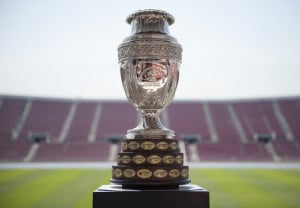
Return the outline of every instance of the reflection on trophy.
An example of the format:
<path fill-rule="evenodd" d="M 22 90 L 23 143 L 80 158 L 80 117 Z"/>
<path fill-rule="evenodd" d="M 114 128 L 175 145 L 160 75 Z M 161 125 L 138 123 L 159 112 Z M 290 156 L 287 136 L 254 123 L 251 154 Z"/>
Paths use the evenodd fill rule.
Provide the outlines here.
<path fill-rule="evenodd" d="M 135 128 L 128 130 L 126 135 L 122 143 L 122 152 L 118 154 L 118 162 L 117 166 L 113 166 L 113 172 L 111 182 L 123 185 L 123 188 L 136 186 L 141 187 L 153 186 L 168 187 L 172 187 L 189 183 L 188 174 L 188 167 L 183 165 L 183 154 L 179 151 L 178 142 L 175 138 L 174 131 L 164 127 L 159 118 L 160 114 L 172 101 L 175 93 L 178 81 L 182 52 L 181 46 L 174 37 L 170 36 L 168 29 L 170 25 L 174 23 L 174 17 L 170 14 L 164 11 L 158 10 L 142 10 L 134 13 L 129 16 L 126 21 L 131 25 L 132 33 L 129 37 L 125 39 L 118 49 L 118 53 L 122 82 L 126 95 L 128 99 L 138 111 L 140 118 L 139 124 Z"/>

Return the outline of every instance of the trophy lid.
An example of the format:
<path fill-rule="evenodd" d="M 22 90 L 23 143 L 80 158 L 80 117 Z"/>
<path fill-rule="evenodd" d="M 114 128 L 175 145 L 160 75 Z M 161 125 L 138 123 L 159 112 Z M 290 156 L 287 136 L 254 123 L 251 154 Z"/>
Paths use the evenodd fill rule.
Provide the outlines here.
<path fill-rule="evenodd" d="M 175 20 L 174 16 L 167 12 L 162 10 L 150 9 L 147 9 L 143 10 L 139 10 L 131 14 L 126 18 L 126 22 L 129 24 L 131 24 L 132 20 L 140 16 L 141 17 L 160 17 L 166 19 L 169 25 L 172 25 L 175 21 Z"/>
<path fill-rule="evenodd" d="M 127 17 L 126 21 L 127 23 L 132 25 L 132 32 L 133 34 L 146 33 L 156 33 L 169 34 L 168 26 L 174 23 L 175 20 L 173 16 L 165 11 L 161 10 L 148 9 L 144 10 L 139 10 L 133 13 Z"/>

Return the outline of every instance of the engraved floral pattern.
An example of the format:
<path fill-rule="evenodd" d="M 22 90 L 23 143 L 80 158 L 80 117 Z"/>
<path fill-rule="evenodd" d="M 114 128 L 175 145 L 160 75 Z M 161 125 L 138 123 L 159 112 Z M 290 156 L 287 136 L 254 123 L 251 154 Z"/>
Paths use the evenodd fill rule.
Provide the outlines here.
<path fill-rule="evenodd" d="M 136 41 L 133 43 L 129 43 L 131 44 L 126 43 L 121 45 L 118 49 L 118 54 L 119 62 L 129 59 L 150 58 L 155 59 L 159 59 L 163 58 L 168 59 L 174 59 L 180 62 L 181 62 L 182 56 L 182 49 L 180 45 L 176 43 L 172 42 L 160 41 Z"/>

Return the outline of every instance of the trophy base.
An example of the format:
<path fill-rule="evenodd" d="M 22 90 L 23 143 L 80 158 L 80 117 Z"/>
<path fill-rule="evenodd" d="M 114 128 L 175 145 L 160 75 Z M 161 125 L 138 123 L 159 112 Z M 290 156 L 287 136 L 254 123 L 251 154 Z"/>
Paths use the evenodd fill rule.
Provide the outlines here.
<path fill-rule="evenodd" d="M 168 187 L 168 186 L 172 187 L 176 186 L 190 183 L 190 180 L 188 178 L 188 166 L 181 166 L 183 165 L 177 166 L 126 166 L 120 165 L 118 166 L 113 166 L 113 176 L 110 182 L 116 184 L 124 185 L 128 187 L 129 186 L 135 186 L 144 187 L 144 185 L 147 190 L 147 186 L 154 186 L 158 187 L 161 186 Z"/>
<path fill-rule="evenodd" d="M 112 166 L 112 178 L 110 182 L 121 185 L 130 186 L 163 186 L 165 187 L 170 186 L 172 187 L 189 183 L 189 167 L 184 165 L 183 166 L 184 157 L 179 148 L 178 140 L 172 139 L 166 139 L 152 138 L 150 139 L 141 138 L 137 139 L 125 139 L 122 143 L 122 152 L 118 153 L 117 165 Z"/>
<path fill-rule="evenodd" d="M 164 208 L 168 207 L 177 208 L 209 208 L 209 191 L 199 186 L 189 184 L 180 186 L 178 188 L 165 190 L 166 189 L 150 189 L 146 190 L 132 189 L 125 189 L 120 185 L 103 185 L 93 192 L 93 208 L 118 208 L 122 207 L 139 208 L 143 207 L 144 208 Z"/>
<path fill-rule="evenodd" d="M 173 181 L 164 180 L 166 181 L 156 180 L 143 181 L 133 180 L 129 180 L 115 179 L 111 179 L 110 182 L 116 185 L 122 185 L 122 188 L 125 189 L 136 189 L 140 190 L 159 189 L 178 189 L 180 185 L 184 185 L 189 183 L 192 182 L 188 179 L 185 179 Z"/>

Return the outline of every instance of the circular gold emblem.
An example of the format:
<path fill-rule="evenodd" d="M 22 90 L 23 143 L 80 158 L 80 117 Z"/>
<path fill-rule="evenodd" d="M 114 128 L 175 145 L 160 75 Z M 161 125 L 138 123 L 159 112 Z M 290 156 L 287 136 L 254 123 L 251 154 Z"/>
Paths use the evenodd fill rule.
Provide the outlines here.
<path fill-rule="evenodd" d="M 137 171 L 137 176 L 140 178 L 147 179 L 145 178 L 150 178 L 152 176 L 152 172 L 148 169 L 141 169 Z"/>
<path fill-rule="evenodd" d="M 126 164 L 130 163 L 131 159 L 130 156 L 126 155 L 125 154 L 122 158 L 122 163 Z"/>
<path fill-rule="evenodd" d="M 134 150 L 139 149 L 140 146 L 138 142 L 134 141 L 131 141 L 128 146 L 130 150 Z"/>
<path fill-rule="evenodd" d="M 150 150 L 154 148 L 155 146 L 155 144 L 154 143 L 149 141 L 146 141 L 142 143 L 141 146 L 144 150 Z"/>
<path fill-rule="evenodd" d="M 157 169 L 159 170 L 155 170 L 153 174 L 155 177 L 159 178 L 163 178 L 167 176 L 168 175 L 167 171 L 162 169 Z"/>
<path fill-rule="evenodd" d="M 122 150 L 126 150 L 128 147 L 128 146 L 127 142 L 122 142 Z"/>
<path fill-rule="evenodd" d="M 156 145 L 158 149 L 163 150 L 167 149 L 169 146 L 170 145 L 166 142 L 158 142 L 160 143 L 156 143 L 158 144 Z"/>
<path fill-rule="evenodd" d="M 146 160 L 144 156 L 142 155 L 135 155 L 132 159 L 135 164 L 141 164 L 145 162 Z"/>
<path fill-rule="evenodd" d="M 114 173 L 115 177 L 121 177 L 122 175 L 122 170 L 117 168 L 114 170 Z"/>
<path fill-rule="evenodd" d="M 132 169 L 125 169 L 123 174 L 124 174 L 125 177 L 130 178 L 134 177 L 135 175 L 135 171 Z"/>
<path fill-rule="evenodd" d="M 180 171 L 177 169 L 173 169 L 169 171 L 169 175 L 174 178 L 179 176 L 180 175 Z"/>
<path fill-rule="evenodd" d="M 181 172 L 181 176 L 185 178 L 188 176 L 188 169 L 183 169 Z"/>
<path fill-rule="evenodd" d="M 174 157 L 171 155 L 167 155 L 163 157 L 163 162 L 167 164 L 170 164 L 174 162 Z"/>
<path fill-rule="evenodd" d="M 182 164 L 183 163 L 183 159 L 182 155 L 177 155 L 175 159 L 175 160 L 178 164 Z"/>
<path fill-rule="evenodd" d="M 147 159 L 147 161 L 151 164 L 157 164 L 161 162 L 161 157 L 157 155 L 150 155 Z"/>
<path fill-rule="evenodd" d="M 172 142 L 170 145 L 170 147 L 172 150 L 176 150 L 178 147 L 177 143 L 176 142 Z"/>
<path fill-rule="evenodd" d="M 119 154 L 117 157 L 117 163 L 120 163 L 121 161 L 121 156 Z"/>

